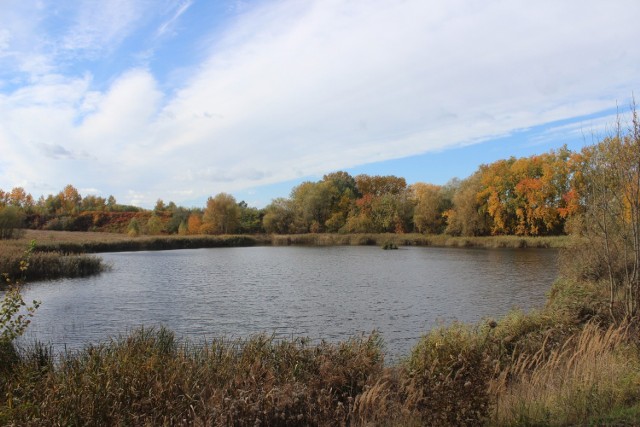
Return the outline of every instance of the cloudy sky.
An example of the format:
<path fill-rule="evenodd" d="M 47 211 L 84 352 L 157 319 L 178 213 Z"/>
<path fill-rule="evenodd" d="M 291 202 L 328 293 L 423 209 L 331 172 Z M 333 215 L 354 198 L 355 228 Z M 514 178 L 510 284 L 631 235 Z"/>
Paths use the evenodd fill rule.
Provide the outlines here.
<path fill-rule="evenodd" d="M 316 180 L 332 170 L 404 176 L 410 182 L 446 183 L 451 177 L 466 177 L 481 165 L 501 158 L 545 152 L 565 144 L 579 150 L 586 136 L 610 122 L 618 104 L 625 109 L 634 90 L 640 90 L 640 3 L 636 0 L 510 0 L 280 0 L 258 1 L 163 0 L 0 0 L 0 189 L 22 186 L 35 196 L 58 192 L 71 183 L 83 194 L 114 195 L 119 202 L 151 207 L 158 198 L 189 206 L 203 206 L 207 197 L 225 190 L 255 206 L 263 206 L 304 180 Z"/>

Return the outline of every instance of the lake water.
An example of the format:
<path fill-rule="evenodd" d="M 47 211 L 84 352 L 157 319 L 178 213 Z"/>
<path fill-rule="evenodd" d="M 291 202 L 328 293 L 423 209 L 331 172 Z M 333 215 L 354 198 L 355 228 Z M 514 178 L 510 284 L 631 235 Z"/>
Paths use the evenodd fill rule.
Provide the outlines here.
<path fill-rule="evenodd" d="M 243 337 L 262 332 L 286 337 L 297 336 L 336 341 L 377 330 L 381 333 L 390 359 L 407 355 L 420 336 L 436 325 L 456 320 L 474 322 L 487 317 L 499 317 L 514 307 L 526 309 L 543 306 L 546 294 L 557 275 L 557 250 L 497 250 L 411 247 L 388 251 L 375 247 L 250 247 L 100 254 L 113 270 L 94 277 L 34 283 L 24 289 L 25 300 L 37 299 L 42 302 L 26 335 L 27 342 L 36 339 L 53 344 L 56 350 L 79 348 L 90 342 L 96 342 L 125 333 L 139 326 L 166 326 L 195 343 L 216 337 Z"/>

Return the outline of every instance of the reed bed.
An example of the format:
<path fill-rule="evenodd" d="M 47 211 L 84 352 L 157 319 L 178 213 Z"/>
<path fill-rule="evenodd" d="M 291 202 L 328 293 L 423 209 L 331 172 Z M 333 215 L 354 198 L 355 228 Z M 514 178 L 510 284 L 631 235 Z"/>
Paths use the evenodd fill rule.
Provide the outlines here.
<path fill-rule="evenodd" d="M 13 242 L 9 245 L 25 244 L 34 239 L 37 243 L 36 251 L 45 252 L 56 252 L 80 254 L 85 253 L 160 250 L 224 247 L 252 246 L 256 244 L 257 240 L 250 236 L 208 236 L 204 235 L 192 236 L 148 236 L 132 237 L 123 234 L 91 232 L 70 232 L 29 230 L 22 239 Z"/>
<path fill-rule="evenodd" d="M 27 281 L 46 280 L 62 278 L 82 277 L 100 273 L 108 269 L 110 267 L 103 263 L 101 259 L 96 256 L 88 255 L 84 254 L 80 255 L 66 255 L 60 252 L 34 252 L 29 257 L 29 268 L 25 271 L 20 270 L 20 262 L 25 259 L 25 247 L 7 247 L 0 246 L 0 272 L 10 281 Z"/>
<path fill-rule="evenodd" d="M 460 237 L 445 235 L 427 235 L 415 233 L 401 234 L 384 233 L 378 234 L 336 234 L 326 233 L 324 234 L 309 234 L 273 235 L 260 238 L 259 242 L 264 244 L 281 245 L 332 246 L 341 245 L 365 245 L 380 246 L 389 243 L 399 246 L 424 246 L 447 247 L 482 248 L 509 248 L 513 249 L 528 248 L 565 248 L 569 243 L 569 238 L 565 236 L 547 236 L 543 237 L 521 236 L 490 236 Z"/>
<path fill-rule="evenodd" d="M 96 232 L 82 232 L 26 230 L 24 236 L 19 239 L 0 241 L 0 247 L 7 246 L 25 247 L 31 240 L 36 240 L 41 250 L 81 253 L 88 252 L 176 249 L 206 247 L 217 247 L 263 245 L 348 246 L 365 245 L 380 246 L 388 242 L 400 246 L 468 247 L 483 248 L 566 248 L 570 239 L 566 236 L 550 236 L 542 237 L 520 236 L 495 236 L 457 237 L 445 235 L 426 235 L 414 233 L 400 234 L 385 233 L 375 234 L 346 234 L 330 233 L 278 235 L 232 235 L 226 236 L 192 235 L 185 236 L 175 235 L 147 236 L 131 237 L 125 234 Z"/>
<path fill-rule="evenodd" d="M 311 346 L 307 340 L 276 341 L 272 337 L 258 336 L 242 341 L 217 340 L 203 347 L 192 347 L 187 344 L 178 344 L 173 334 L 165 329 L 153 330 L 141 329 L 128 336 L 72 354 L 65 354 L 57 361 L 41 347 L 23 352 L 20 362 L 14 363 L 13 374 L 0 383 L 2 395 L 8 397 L 0 403 L 0 425 L 152 425 L 277 426 L 344 425 L 348 423 L 355 399 L 363 390 L 368 381 L 382 371 L 383 358 L 378 337 L 373 335 L 335 344 L 322 343 Z"/>

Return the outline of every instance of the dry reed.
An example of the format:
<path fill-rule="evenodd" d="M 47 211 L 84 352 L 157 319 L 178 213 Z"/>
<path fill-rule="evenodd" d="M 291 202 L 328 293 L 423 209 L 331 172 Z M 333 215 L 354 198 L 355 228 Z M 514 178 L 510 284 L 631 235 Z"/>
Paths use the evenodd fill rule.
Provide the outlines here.
<path fill-rule="evenodd" d="M 591 418 L 605 414 L 613 408 L 622 406 L 640 398 L 640 371 L 640 361 L 637 350 L 629 347 L 629 325 L 611 326 L 604 330 L 593 321 L 564 342 L 561 347 L 548 352 L 546 340 L 534 354 L 522 354 L 491 383 L 490 391 L 498 397 L 492 422 L 499 425 L 587 425 Z"/>

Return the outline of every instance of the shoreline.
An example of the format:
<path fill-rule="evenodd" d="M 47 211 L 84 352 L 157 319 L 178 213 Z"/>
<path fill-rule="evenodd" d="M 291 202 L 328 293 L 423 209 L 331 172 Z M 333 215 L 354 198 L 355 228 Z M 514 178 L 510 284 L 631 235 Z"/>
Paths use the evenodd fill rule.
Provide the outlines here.
<path fill-rule="evenodd" d="M 11 278 L 25 281 L 50 280 L 95 275 L 109 269 L 97 254 L 111 252 L 123 252 L 264 246 L 303 246 L 312 247 L 343 246 L 414 247 L 504 249 L 514 250 L 531 248 L 542 249 L 557 249 L 569 247 L 570 238 L 566 236 L 532 237 L 522 236 L 503 236 L 457 237 L 442 235 L 402 234 L 309 234 L 287 235 L 186 235 L 164 235 L 131 237 L 125 234 L 94 232 L 81 232 L 26 230 L 23 236 L 18 239 L 0 240 L 0 273 L 7 273 Z M 20 269 L 20 262 L 25 258 L 25 251 L 33 240 L 37 243 L 29 260 L 30 265 L 26 277 Z"/>
<path fill-rule="evenodd" d="M 392 243 L 398 246 L 415 246 L 477 248 L 505 248 L 512 249 L 535 248 L 565 248 L 569 246 L 569 236 L 544 236 L 540 237 L 524 236 L 462 236 L 410 234 L 300 234 L 278 235 L 160 235 L 133 237 L 123 234 L 92 232 L 77 232 L 26 230 L 25 235 L 19 239 L 0 241 L 0 248 L 4 246 L 25 247 L 30 241 L 36 240 L 36 252 L 59 252 L 67 254 L 77 254 L 153 250 L 170 250 L 218 247 L 277 246 L 382 246 L 386 243 Z"/>

